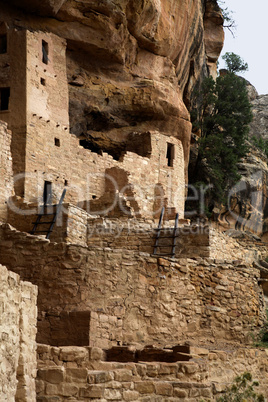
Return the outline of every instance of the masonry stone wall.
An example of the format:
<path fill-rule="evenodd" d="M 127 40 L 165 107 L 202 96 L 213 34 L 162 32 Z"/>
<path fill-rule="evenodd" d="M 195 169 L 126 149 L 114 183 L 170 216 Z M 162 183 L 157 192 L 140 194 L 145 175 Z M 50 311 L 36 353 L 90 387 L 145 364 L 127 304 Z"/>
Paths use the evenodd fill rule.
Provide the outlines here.
<path fill-rule="evenodd" d="M 0 84 L 1 88 L 10 88 L 10 96 L 8 102 L 8 110 L 0 110 L 0 120 L 5 121 L 12 132 L 11 150 L 13 162 L 13 170 L 15 177 L 14 183 L 17 194 L 22 196 L 24 189 L 24 182 L 23 175 L 25 171 L 26 125 L 26 82 L 27 78 L 26 69 L 26 31 L 7 28 L 7 52 L 0 55 Z M 21 177 L 15 176 L 21 174 Z"/>
<path fill-rule="evenodd" d="M 61 243 L 54 243 L 15 231 L 5 225 L 1 230 L 1 263 L 16 271 L 24 279 L 38 285 L 39 290 L 38 299 L 39 318 L 38 325 L 38 341 L 49 343 L 50 327 L 54 325 L 51 321 L 51 316 L 61 319 L 63 313 L 74 312 L 79 313 L 102 312 L 104 316 L 113 316 L 116 322 L 122 322 L 116 331 L 113 321 L 103 317 L 104 326 L 97 326 L 99 332 L 88 330 L 83 339 L 88 339 L 87 344 L 94 341 L 94 337 L 103 338 L 103 346 L 137 342 L 172 342 L 205 337 L 209 339 L 235 340 L 239 342 L 250 342 L 249 334 L 254 325 L 257 331 L 265 319 L 263 295 L 258 283 L 260 271 L 240 261 L 204 259 L 169 259 L 150 257 L 149 254 L 126 250 L 96 247 L 85 247 Z M 52 341 L 57 345 L 57 338 Z"/>
<path fill-rule="evenodd" d="M 268 397 L 267 383 L 268 379 L 268 369 L 267 354 L 265 350 L 241 348 L 233 350 L 221 350 L 190 347 L 190 361 L 181 361 L 170 363 L 156 360 L 152 361 L 141 360 L 137 362 L 130 362 L 107 361 L 105 353 L 97 348 L 62 347 L 58 348 L 45 345 L 38 345 L 37 401 L 42 401 L 46 398 L 57 397 L 59 401 L 69 398 L 73 400 L 97 400 L 108 401 L 112 400 L 127 401 L 180 401 L 194 402 L 198 400 L 215 401 L 227 387 L 233 382 L 234 378 L 248 370 L 252 373 L 254 379 L 258 379 L 260 383 L 257 391 Z"/>
<path fill-rule="evenodd" d="M 16 194 L 24 197 L 26 202 L 34 202 L 42 200 L 45 181 L 52 182 L 54 200 L 58 199 L 64 187 L 68 188 L 66 200 L 87 210 L 101 211 L 104 215 L 115 211 L 120 214 L 150 217 L 154 214 L 159 214 L 163 205 L 169 208 L 171 215 L 177 210 L 183 218 L 184 210 L 184 158 L 181 140 L 154 131 L 149 133 L 133 133 L 133 149 L 135 149 L 135 138 L 140 146 L 144 134 L 151 143 L 146 156 L 141 156 L 134 152 L 126 152 L 118 161 L 106 153 L 100 155 L 80 146 L 79 139 L 69 133 L 68 99 L 68 86 L 66 72 L 65 41 L 55 35 L 43 32 L 7 30 L 8 38 L 8 53 L 0 56 L 0 82 L 4 86 L 10 87 L 10 100 L 9 110 L 1 112 L 1 118 L 8 123 L 13 132 L 12 153 L 14 164 L 14 172 L 16 176 L 15 185 Z M 167 154 L 168 145 L 172 147 L 172 162 L 168 161 Z M 44 62 L 44 46 L 48 54 L 47 62 Z M 14 61 L 20 54 L 21 64 Z"/>
<path fill-rule="evenodd" d="M 26 201 L 42 200 L 44 181 L 51 181 L 54 189 L 54 198 L 59 198 L 65 184 L 67 183 L 67 189 L 66 200 L 85 209 L 90 213 L 93 212 L 105 215 L 112 214 L 114 209 L 126 216 L 139 215 L 151 218 L 156 211 L 159 215 L 163 205 L 173 208 L 179 212 L 182 218 L 184 214 L 184 163 L 182 146 L 180 141 L 174 138 L 167 137 L 157 132 L 151 132 L 152 152 L 150 157 L 143 157 L 131 152 L 126 152 L 121 161 L 114 160 L 112 156 L 105 153 L 100 155 L 80 146 L 78 138 L 69 134 L 63 127 L 52 127 L 52 123 L 43 120 L 36 116 L 33 120 L 30 137 L 40 142 L 40 147 L 29 140 L 28 145 L 29 156 L 26 163 L 29 176 L 26 187 Z M 172 168 L 167 165 L 166 152 L 167 142 L 174 144 L 176 157 Z M 55 146 L 55 138 L 59 139 L 61 146 Z"/>
<path fill-rule="evenodd" d="M 180 225 L 176 232 L 175 256 L 178 258 L 210 258 L 220 260 L 238 260 L 250 263 L 259 259 L 265 259 L 267 256 L 267 249 L 266 244 L 260 241 L 248 241 L 244 239 L 238 240 L 231 238 L 227 235 L 214 229 L 210 226 Z M 87 243 L 90 247 L 94 245 L 119 249 L 126 247 L 130 250 L 134 250 L 153 254 L 156 235 L 156 222 L 150 225 L 146 223 L 131 221 L 126 222 L 115 220 L 88 219 L 88 226 Z M 158 243 L 157 253 L 171 253 L 173 245 L 173 234 L 174 230 L 170 222 L 168 227 L 164 223 Z"/>
<path fill-rule="evenodd" d="M 131 219 L 105 218 L 88 214 L 84 209 L 69 203 L 63 203 L 62 213 L 58 217 L 50 239 L 55 242 L 65 242 L 87 246 L 94 246 L 107 247 L 115 249 L 126 249 L 153 254 L 156 236 L 157 220 Z M 180 219 L 176 235 L 175 256 L 179 258 L 194 258 L 205 257 L 221 260 L 228 259 L 239 260 L 251 263 L 256 260 L 267 258 L 267 248 L 265 243 L 246 236 L 236 239 L 232 238 L 226 234 L 218 231 L 210 226 L 185 225 L 185 219 Z M 39 209 L 36 203 L 25 203 L 24 200 L 14 197 L 9 201 L 8 222 L 21 231 L 30 232 L 33 227 L 33 222 Z M 164 221 L 156 253 L 171 253 L 173 245 L 174 221 Z M 50 227 L 42 225 L 44 229 Z M 43 219 L 49 220 L 49 216 Z"/>
<path fill-rule="evenodd" d="M 1 337 L 0 362 L 0 400 L 8 402 L 16 401 L 27 402 L 35 402 L 36 351 L 36 341 L 35 343 L 37 312 L 36 306 L 37 292 L 37 288 L 30 283 L 21 281 L 19 275 L 13 272 L 7 270 L 4 266 L 0 265 L 0 331 Z"/>
<path fill-rule="evenodd" d="M 63 203 L 60 213 L 57 216 L 56 222 L 50 235 L 50 240 L 56 242 L 64 242 L 78 244 L 86 247 L 88 237 L 87 222 L 90 217 L 84 210 L 74 205 L 66 203 Z M 6 221 L 20 231 L 30 233 L 34 227 L 34 223 L 37 218 L 37 214 L 42 212 L 42 206 L 35 203 L 25 203 L 23 199 L 15 197 L 12 197 L 9 201 L 8 217 Z M 49 215 L 42 218 L 42 222 L 48 222 L 52 222 L 53 216 Z M 45 210 L 50 213 L 56 212 L 56 206 L 50 206 Z M 48 230 L 50 226 L 50 223 L 46 225 L 42 224 L 42 230 Z M 40 236 L 40 233 L 35 233 Z M 39 225 L 38 230 L 41 229 Z"/>
<path fill-rule="evenodd" d="M 6 123 L 0 121 L 0 221 L 7 221 L 7 202 L 9 198 L 13 195 L 13 180 L 12 159 L 10 150 L 11 138 L 11 132 L 7 128 Z"/>

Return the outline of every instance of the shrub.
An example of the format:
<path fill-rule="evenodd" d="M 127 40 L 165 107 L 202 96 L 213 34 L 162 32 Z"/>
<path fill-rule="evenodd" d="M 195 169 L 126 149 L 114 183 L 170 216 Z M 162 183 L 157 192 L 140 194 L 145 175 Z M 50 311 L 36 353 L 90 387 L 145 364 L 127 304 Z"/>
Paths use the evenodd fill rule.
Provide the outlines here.
<path fill-rule="evenodd" d="M 225 392 L 223 396 L 217 398 L 217 402 L 254 402 L 252 401 L 261 402 L 265 401 L 263 394 L 257 394 L 254 389 L 256 387 L 259 385 L 258 381 L 252 381 L 252 375 L 248 372 L 246 372 L 240 376 L 236 377 L 233 383 Z"/>

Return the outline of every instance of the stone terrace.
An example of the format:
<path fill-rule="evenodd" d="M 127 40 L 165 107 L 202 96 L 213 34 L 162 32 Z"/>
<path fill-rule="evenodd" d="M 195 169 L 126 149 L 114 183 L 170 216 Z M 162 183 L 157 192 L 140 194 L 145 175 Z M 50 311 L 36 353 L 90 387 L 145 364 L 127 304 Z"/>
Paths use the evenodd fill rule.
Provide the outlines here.
<path fill-rule="evenodd" d="M 157 220 L 129 219 L 113 219 L 90 215 L 85 210 L 66 202 L 63 206 L 63 210 L 51 235 L 51 241 L 59 243 L 63 242 L 92 247 L 108 247 L 114 249 L 124 249 L 153 254 L 157 224 Z M 258 259 L 265 259 L 267 255 L 267 244 L 249 239 L 239 239 L 232 238 L 217 230 L 207 225 L 185 225 L 186 219 L 181 219 L 176 233 L 177 237 L 175 251 L 175 258 L 207 258 L 237 260 L 245 261 L 250 263 Z M 38 209 L 36 204 L 28 204 L 14 198 L 13 203 L 13 208 L 9 209 L 8 222 L 18 230 L 29 233 L 32 229 L 35 218 Z M 164 222 L 159 242 L 162 248 L 156 252 L 171 253 L 172 247 L 174 221 L 168 220 Z"/>
<path fill-rule="evenodd" d="M 158 258 L 132 250 L 94 246 L 83 247 L 78 245 L 62 243 L 52 243 L 48 240 L 16 231 L 8 225 L 2 225 L 0 232 L 0 263 L 19 274 L 23 280 L 28 280 L 38 286 L 38 341 L 58 346 L 63 345 L 88 345 L 106 347 L 121 344 L 163 342 L 178 342 L 205 337 L 209 339 L 233 340 L 248 343 L 252 325 L 261 326 L 265 318 L 263 294 L 258 284 L 260 276 L 259 270 L 241 260 L 217 260 L 209 258 L 181 259 Z M 81 328 L 81 316 L 83 324 Z"/>

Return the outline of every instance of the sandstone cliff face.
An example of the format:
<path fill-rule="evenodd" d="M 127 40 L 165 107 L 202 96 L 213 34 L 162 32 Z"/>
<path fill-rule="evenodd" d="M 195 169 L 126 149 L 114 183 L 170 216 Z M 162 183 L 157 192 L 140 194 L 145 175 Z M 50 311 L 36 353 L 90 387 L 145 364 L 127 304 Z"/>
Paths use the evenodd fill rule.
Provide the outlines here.
<path fill-rule="evenodd" d="M 104 1 L 44 0 L 41 5 L 37 0 L 25 1 L 12 0 L 10 8 L 3 3 L 3 18 L 10 25 L 24 28 L 49 31 L 67 39 L 67 66 L 69 85 L 71 131 L 82 138 L 90 138 L 90 147 L 97 151 L 104 150 L 119 158 L 121 151 L 128 147 L 130 135 L 134 132 L 143 132 L 149 130 L 158 130 L 163 134 L 175 136 L 182 140 L 186 162 L 188 162 L 191 128 L 189 113 L 192 89 L 196 84 L 209 70 L 215 73 L 217 60 L 223 44 L 222 16 L 215 0 L 199 0 L 194 2 L 189 0 L 147 0 L 143 1 L 127 0 Z"/>
<path fill-rule="evenodd" d="M 257 96 L 252 100 L 252 110 L 254 117 L 254 118 L 251 125 L 251 130 L 250 135 L 254 135 L 258 138 L 261 137 L 266 140 L 268 140 L 268 93 L 267 95 L 263 95 Z"/>

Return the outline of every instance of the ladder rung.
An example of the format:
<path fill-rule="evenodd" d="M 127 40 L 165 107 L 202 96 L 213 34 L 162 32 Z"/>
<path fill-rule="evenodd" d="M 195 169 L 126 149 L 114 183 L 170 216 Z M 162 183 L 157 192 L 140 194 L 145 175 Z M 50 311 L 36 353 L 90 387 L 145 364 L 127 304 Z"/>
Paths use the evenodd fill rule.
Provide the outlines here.
<path fill-rule="evenodd" d="M 157 247 L 162 248 L 170 248 L 170 245 L 157 245 Z"/>
<path fill-rule="evenodd" d="M 176 254 L 168 253 L 157 253 L 152 255 L 159 256 L 173 256 Z"/>
<path fill-rule="evenodd" d="M 38 217 L 47 216 L 51 215 L 55 215 L 56 213 L 57 212 L 53 212 L 51 213 L 44 213 L 38 214 Z"/>
<path fill-rule="evenodd" d="M 44 212 L 37 214 L 37 218 L 35 222 L 31 222 L 35 225 L 30 233 L 30 234 L 34 235 L 36 233 L 42 233 L 46 234 L 46 238 L 48 239 L 51 233 L 56 222 L 57 217 L 59 212 L 60 212 L 62 205 L 66 192 L 66 188 L 64 188 L 60 200 L 58 204 L 45 205 L 41 205 L 40 210 Z M 53 220 L 49 221 L 41 222 L 42 217 L 46 216 L 50 216 L 48 215 L 54 216 Z M 49 229 L 45 230 L 37 230 L 35 229 L 39 226 L 37 225 L 50 225 Z M 56 207 L 56 211 L 51 212 L 45 212 L 48 210 L 52 211 L 51 210 L 51 208 L 52 208 Z"/>
<path fill-rule="evenodd" d="M 34 234 L 37 233 L 42 233 L 47 234 L 53 232 L 49 230 L 47 231 L 42 231 L 36 230 Z"/>
<path fill-rule="evenodd" d="M 36 225 L 45 224 L 49 224 L 53 223 L 53 221 L 49 221 L 47 222 L 32 222 L 32 224 L 38 224 Z"/>
<path fill-rule="evenodd" d="M 159 237 L 159 240 L 164 239 L 172 239 L 175 237 L 171 235 L 172 236 L 163 236 Z"/>

